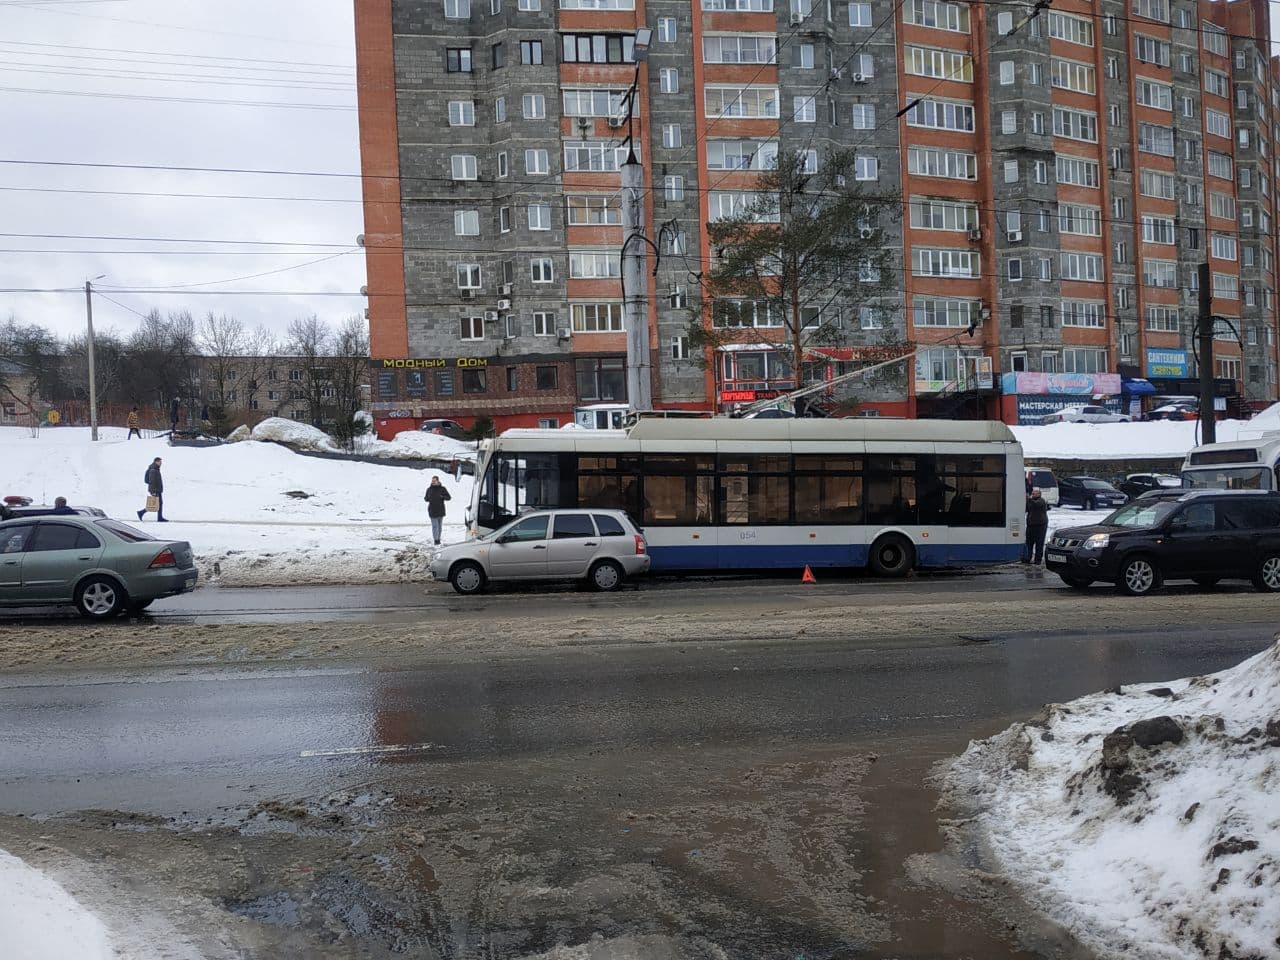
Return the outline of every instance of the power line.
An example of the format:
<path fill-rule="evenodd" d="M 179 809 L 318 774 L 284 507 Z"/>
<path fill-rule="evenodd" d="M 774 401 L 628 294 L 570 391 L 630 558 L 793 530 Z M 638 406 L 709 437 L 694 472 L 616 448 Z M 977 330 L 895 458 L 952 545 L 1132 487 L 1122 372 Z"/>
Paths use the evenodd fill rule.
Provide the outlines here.
<path fill-rule="evenodd" d="M 139 81 L 149 83 L 179 83 L 191 85 L 227 86 L 246 87 L 262 90 L 289 90 L 337 93 L 354 89 L 354 84 L 265 79 L 236 79 L 228 77 L 204 77 L 193 74 L 167 74 L 147 72 L 97 71 L 93 73 L 54 66 L 45 69 L 40 65 L 19 64 L 15 66 L 0 66 L 0 70 L 19 73 L 82 79 L 98 79 L 110 81 Z"/>
<path fill-rule="evenodd" d="M 223 99 L 199 98 L 107 93 L 103 92 L 60 90 L 39 88 L 0 87 L 1 92 L 37 95 L 74 96 L 101 99 L 108 99 L 144 102 L 162 102 L 196 104 L 245 106 L 275 108 L 306 109 L 329 111 L 354 111 L 358 108 L 354 105 L 318 103 L 314 104 L 296 102 L 254 101 Z"/>
<path fill-rule="evenodd" d="M 233 57 L 170 51 L 140 50 L 0 39 L 0 47 L 17 47 L 40 48 L 35 50 L 11 51 L 22 56 L 167 65 L 156 61 L 157 56 L 175 60 L 174 66 L 188 65 L 194 60 L 228 61 L 224 63 L 195 64 L 201 67 L 212 69 L 307 74 L 354 77 L 355 66 L 320 62 L 280 60 L 261 58 Z M 44 50 L 79 50 L 109 53 L 136 54 L 138 57 L 107 57 L 90 54 L 78 54 L 54 52 L 41 52 Z M 281 67 L 306 66 L 328 68 L 321 70 L 295 70 L 281 69 Z M 239 64 L 277 64 L 282 66 L 239 66 Z"/>
<path fill-rule="evenodd" d="M 106 190 L 63 188 L 0 186 L 0 191 L 11 192 L 46 193 L 160 198 L 203 199 L 224 199 L 289 202 L 341 203 L 364 204 L 364 200 L 360 198 L 333 198 L 319 197 L 197 193 Z M 370 201 L 400 204 L 400 199 L 392 201 Z"/>

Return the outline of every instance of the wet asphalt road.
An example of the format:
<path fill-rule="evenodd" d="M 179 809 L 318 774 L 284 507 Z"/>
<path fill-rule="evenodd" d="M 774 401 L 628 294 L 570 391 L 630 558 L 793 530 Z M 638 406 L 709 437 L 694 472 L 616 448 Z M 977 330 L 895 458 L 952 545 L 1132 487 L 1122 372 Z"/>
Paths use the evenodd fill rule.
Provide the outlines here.
<path fill-rule="evenodd" d="M 580 752 L 681 749 L 706 743 L 733 746 L 793 741 L 810 747 L 880 736 L 946 731 L 985 736 L 1050 701 L 1061 701 L 1124 682 L 1155 681 L 1222 669 L 1266 647 L 1275 627 L 1262 622 L 1209 630 L 1188 621 L 1182 628 L 1092 635 L 1086 628 L 1061 626 L 1031 635 L 994 633 L 983 643 L 925 634 L 909 645 L 805 643 L 788 646 L 737 643 L 559 650 L 491 662 L 445 663 L 413 669 L 163 669 L 129 676 L 100 672 L 0 678 L 0 812 L 37 813 L 102 807 L 177 816 L 279 796 L 317 795 L 362 781 L 429 775 L 433 764 L 462 760 L 497 761 Z"/>

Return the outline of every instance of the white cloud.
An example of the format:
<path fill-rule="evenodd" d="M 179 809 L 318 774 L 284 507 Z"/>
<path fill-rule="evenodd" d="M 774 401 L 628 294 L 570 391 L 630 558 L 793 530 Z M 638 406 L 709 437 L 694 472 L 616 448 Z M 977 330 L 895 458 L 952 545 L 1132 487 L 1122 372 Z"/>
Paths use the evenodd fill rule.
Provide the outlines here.
<path fill-rule="evenodd" d="M 219 0 L 218 4 L 188 0 L 107 0 L 93 3 L 0 2 L 0 159 L 347 173 L 360 172 L 356 110 L 308 109 L 145 100 L 154 97 L 356 105 L 351 0 Z M 313 295 L 357 292 L 364 282 L 364 257 L 358 253 L 252 280 L 192 287 L 192 291 L 267 290 L 306 292 L 307 296 L 111 293 L 108 288 L 198 284 L 292 267 L 351 247 L 363 229 L 359 178 L 227 174 L 2 163 L 0 181 L 0 189 L 0 233 L 247 241 L 286 241 L 299 246 L 257 247 L 229 244 L 0 237 L 0 289 L 82 287 L 85 280 L 103 273 L 103 292 L 142 314 L 152 309 L 226 313 L 280 330 L 295 316 L 313 312 L 333 321 L 364 310 L 363 298 Z M 0 321 L 10 314 L 67 333 L 83 328 L 84 298 L 73 294 L 0 294 Z M 309 201 L 187 198 L 47 192 L 26 189 L 317 198 Z M 107 300 L 95 300 L 95 323 L 128 331 L 138 318 Z M 65 93 L 18 93 L 17 88 Z"/>

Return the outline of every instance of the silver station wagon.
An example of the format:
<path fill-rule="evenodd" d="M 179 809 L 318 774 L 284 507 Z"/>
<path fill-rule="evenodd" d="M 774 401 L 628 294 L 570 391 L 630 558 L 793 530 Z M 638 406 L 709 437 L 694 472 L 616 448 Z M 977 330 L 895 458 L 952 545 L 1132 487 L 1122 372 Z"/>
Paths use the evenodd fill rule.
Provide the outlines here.
<path fill-rule="evenodd" d="M 435 580 L 448 580 L 459 594 L 477 594 L 491 581 L 516 580 L 582 580 L 597 591 L 617 590 L 627 578 L 647 573 L 650 563 L 646 541 L 624 511 L 603 509 L 569 509 L 530 512 L 485 536 L 443 548 L 430 564 L 430 573 Z"/>

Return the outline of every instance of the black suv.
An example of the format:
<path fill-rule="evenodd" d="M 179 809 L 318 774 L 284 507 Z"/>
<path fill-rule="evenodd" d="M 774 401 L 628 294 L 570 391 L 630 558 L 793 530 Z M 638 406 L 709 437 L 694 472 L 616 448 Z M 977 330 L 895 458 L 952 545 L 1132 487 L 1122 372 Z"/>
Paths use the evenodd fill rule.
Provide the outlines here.
<path fill-rule="evenodd" d="M 1057 573 L 1068 586 L 1083 588 L 1095 581 L 1113 582 L 1122 593 L 1142 595 L 1158 590 L 1164 580 L 1191 580 L 1207 588 L 1226 578 L 1250 579 L 1259 591 L 1280 592 L 1280 491 L 1173 490 L 1148 493 L 1111 514 L 1101 524 L 1056 530 L 1045 550 L 1046 569 Z"/>

